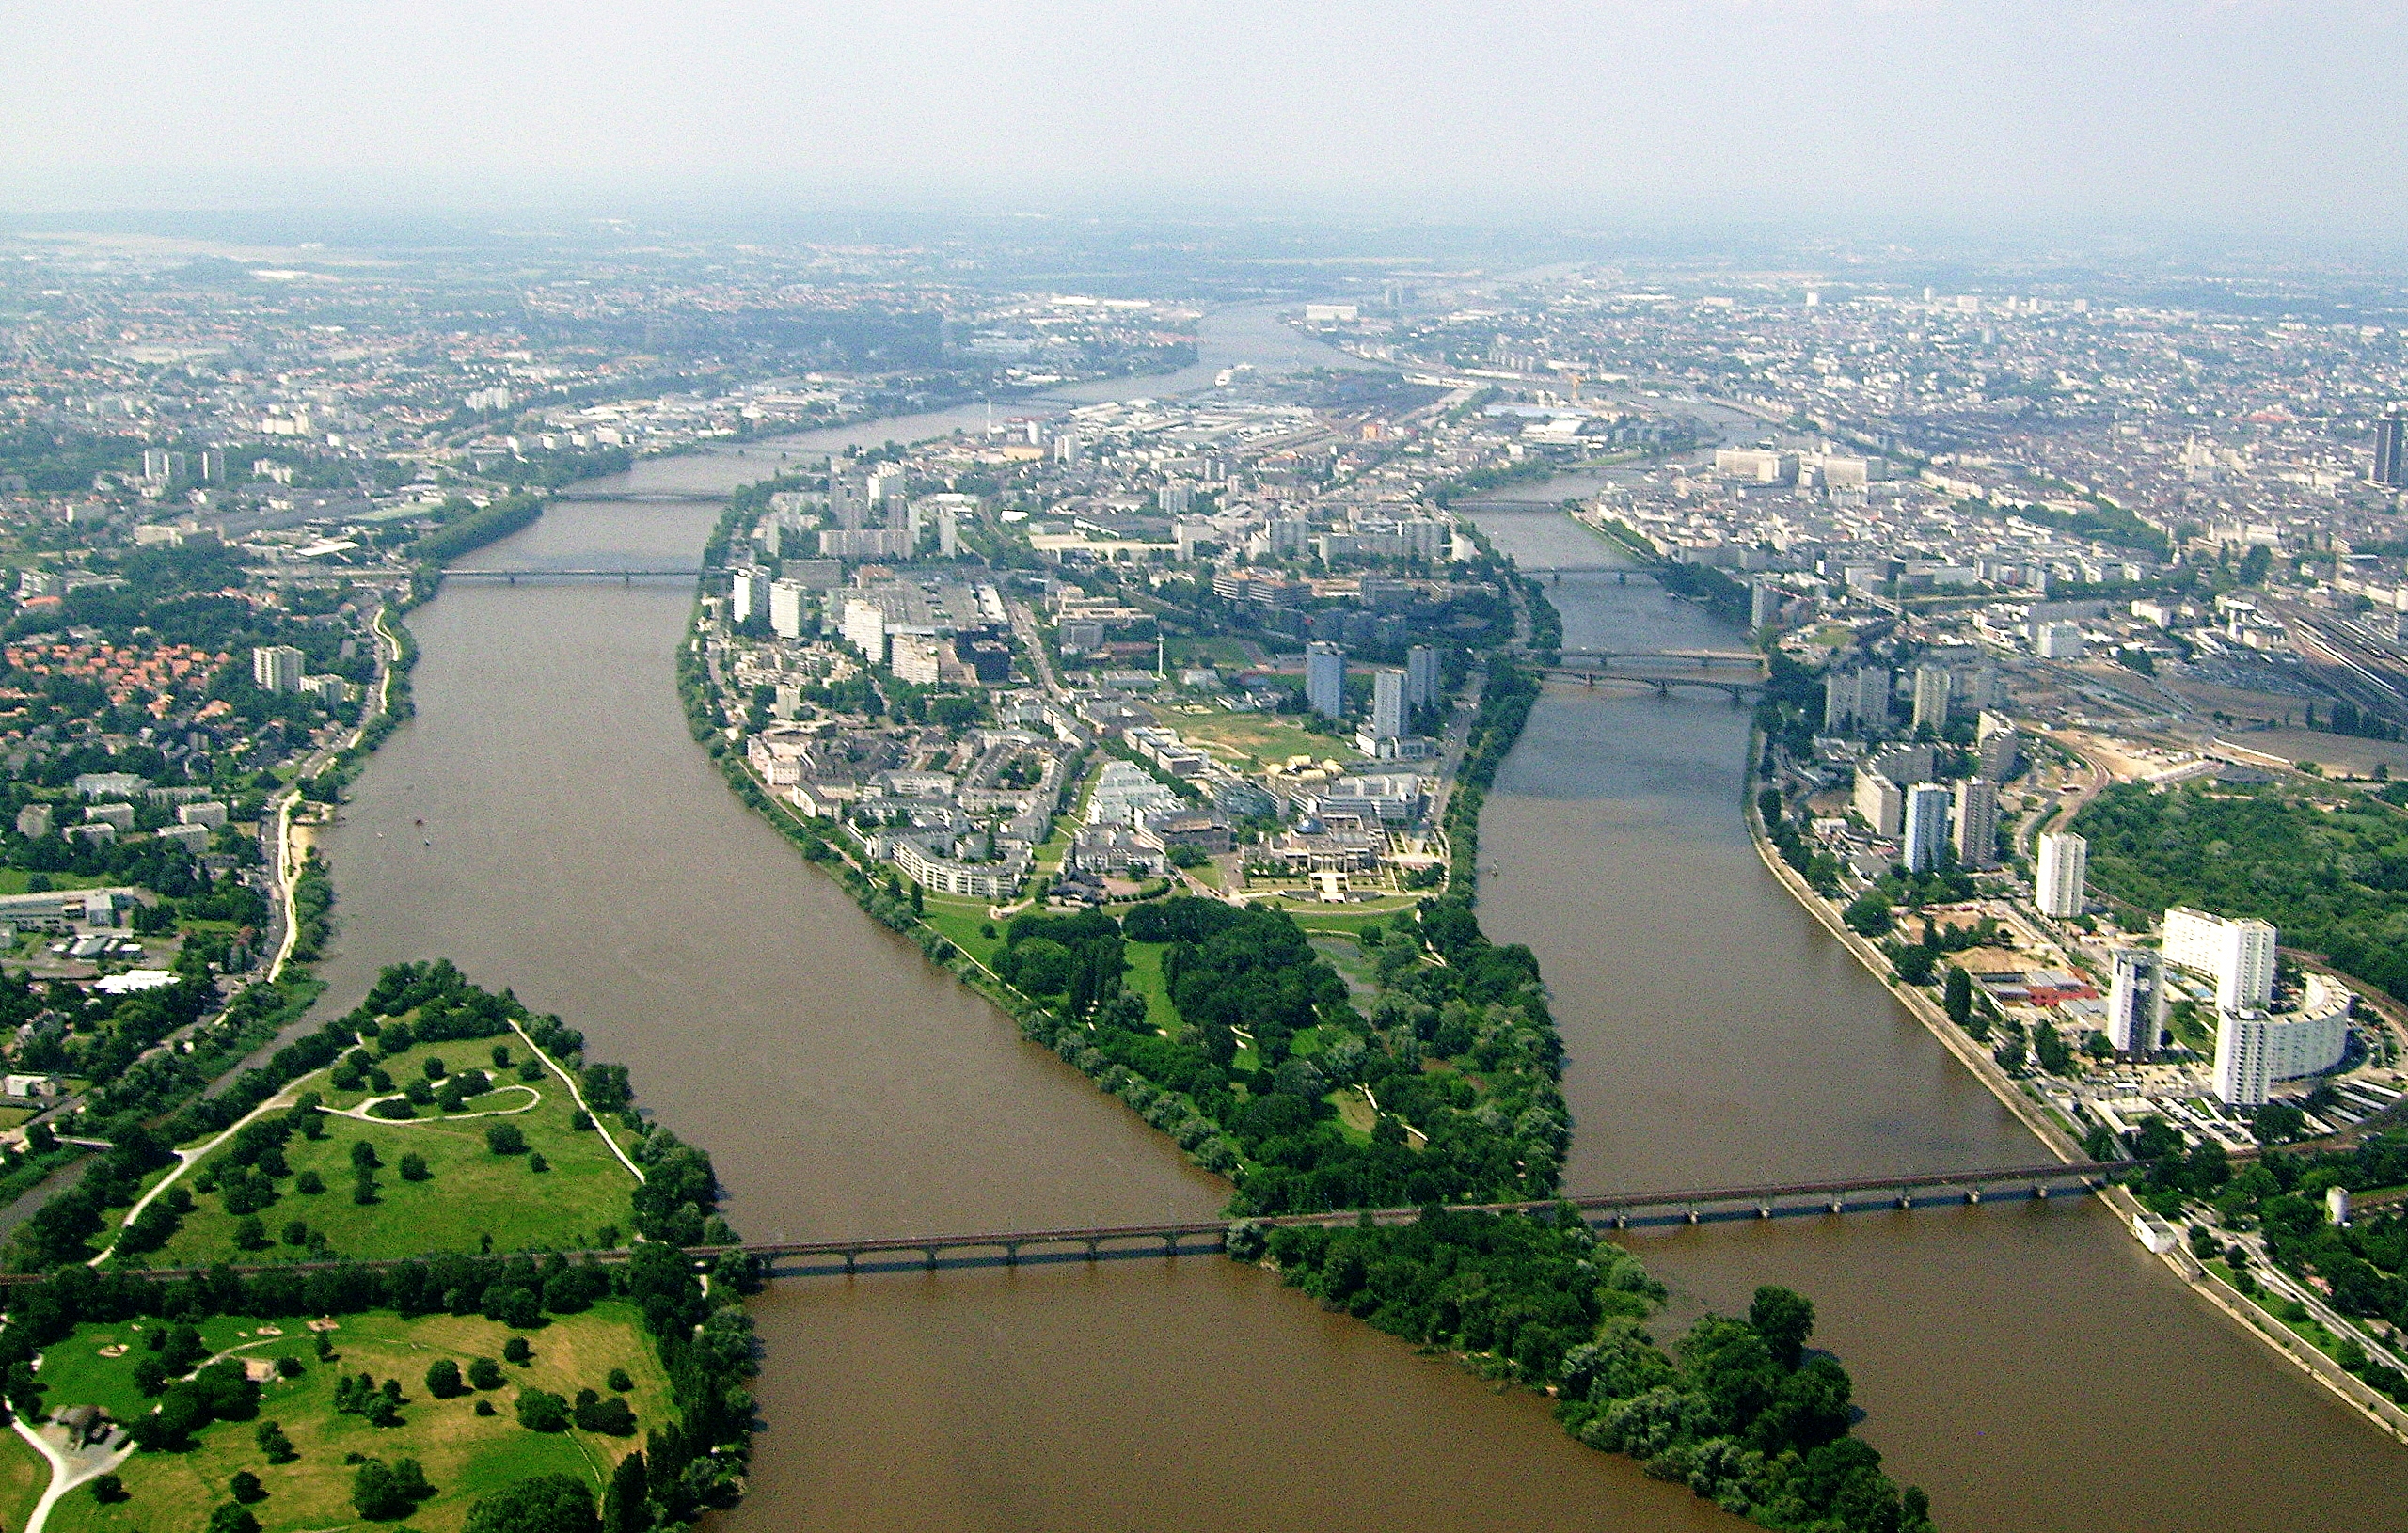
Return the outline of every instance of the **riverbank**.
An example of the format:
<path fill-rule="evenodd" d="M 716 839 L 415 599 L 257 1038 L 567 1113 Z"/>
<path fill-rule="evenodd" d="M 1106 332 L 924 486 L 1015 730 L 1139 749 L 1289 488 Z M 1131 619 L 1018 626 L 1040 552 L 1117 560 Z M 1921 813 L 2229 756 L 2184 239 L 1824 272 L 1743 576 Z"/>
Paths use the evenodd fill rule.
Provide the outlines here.
<path fill-rule="evenodd" d="M 1906 985 L 1876 946 L 1846 925 L 1838 908 L 1816 893 L 1780 855 L 1766 832 L 1754 799 L 1762 741 L 1751 735 L 1744 815 L 1750 838 L 1763 864 L 1814 919 L 2061 1162 L 2071 1164 L 2091 1159 L 2051 1112 L 2036 1100 L 1918 988 Z M 2343 1369 L 2330 1356 L 2216 1279 L 2178 1239 L 2162 1248 L 2147 1240 L 2142 1243 L 2196 1294 L 2399 1442 L 2408 1445 L 2408 1413 Z M 2098 1190 L 2099 1198 L 2136 1239 L 2153 1219 L 2127 1188 L 2111 1183 Z"/>

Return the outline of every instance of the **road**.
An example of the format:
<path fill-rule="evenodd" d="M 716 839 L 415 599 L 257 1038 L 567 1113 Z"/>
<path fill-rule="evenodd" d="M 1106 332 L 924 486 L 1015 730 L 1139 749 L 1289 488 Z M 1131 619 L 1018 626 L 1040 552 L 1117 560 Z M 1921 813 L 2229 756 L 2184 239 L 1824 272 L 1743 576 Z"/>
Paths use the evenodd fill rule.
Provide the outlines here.
<path fill-rule="evenodd" d="M 2057 807 L 2037 812 L 2020 822 L 2016 832 L 2016 850 L 2019 856 L 2030 857 L 2035 839 L 2042 828 L 2052 823 L 2070 824 L 2073 818 L 2113 781 L 2112 773 L 2105 765 L 2070 739 L 2052 732 L 2043 732 L 2043 737 L 2080 757 L 2088 772 L 2088 781 L 2077 784 L 2072 795 L 2060 794 Z"/>

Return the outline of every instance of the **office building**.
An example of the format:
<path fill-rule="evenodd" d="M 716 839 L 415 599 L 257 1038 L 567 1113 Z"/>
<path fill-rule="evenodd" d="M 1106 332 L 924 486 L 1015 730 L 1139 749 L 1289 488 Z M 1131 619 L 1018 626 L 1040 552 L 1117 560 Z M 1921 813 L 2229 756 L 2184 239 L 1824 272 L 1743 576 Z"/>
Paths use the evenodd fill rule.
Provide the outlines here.
<path fill-rule="evenodd" d="M 1997 866 L 1996 845 L 1999 805 L 1995 784 L 1976 779 L 1958 782 L 1955 793 L 1953 842 L 1959 866 L 1972 870 L 1988 869 Z"/>
<path fill-rule="evenodd" d="M 1377 739 L 1392 739 L 1407 735 L 1409 718 L 1406 701 L 1406 676 L 1403 672 L 1385 669 L 1374 673 L 1370 734 Z"/>
<path fill-rule="evenodd" d="M 1941 867 L 1948 842 L 1949 791 L 1937 783 L 1922 783 L 1906 789 L 1903 812 L 1902 846 L 1903 861 L 1909 872 L 1930 872 Z"/>
<path fill-rule="evenodd" d="M 2164 913 L 2162 951 L 2166 963 L 2214 978 L 2219 1008 L 2237 1010 L 2266 1007 L 2272 1000 L 2277 943 L 2277 929 L 2262 920 L 2229 920 L 2189 908 L 2174 907 Z"/>
<path fill-rule="evenodd" d="M 1417 645 L 1408 650 L 1405 672 L 1405 700 L 1408 706 L 1414 708 L 1433 707 L 1437 703 L 1440 690 L 1440 672 L 1436 649 L 1426 645 Z"/>
<path fill-rule="evenodd" d="M 1944 732 L 1948 719 L 1951 682 L 1950 672 L 1941 667 L 1918 667 L 1914 674 L 1912 715 L 1912 728 L 1917 731 L 1928 730 L 1935 734 Z"/>
<path fill-rule="evenodd" d="M 254 647 L 253 654 L 253 684 L 261 690 L 273 693 L 299 693 L 304 677 L 305 656 L 300 649 L 290 646 Z"/>
<path fill-rule="evenodd" d="M 2087 849 L 2086 838 L 2070 832 L 2044 832 L 2038 839 L 2035 904 L 2039 912 L 2050 917 L 2066 918 L 2081 914 L 2083 909 Z"/>
<path fill-rule="evenodd" d="M 806 588 L 799 582 L 781 579 L 770 583 L 768 593 L 768 617 L 772 630 L 781 638 L 799 639 L 804 634 L 807 601 Z"/>
<path fill-rule="evenodd" d="M 1338 644 L 1314 640 L 1306 646 L 1306 694 L 1308 704 L 1313 711 L 1334 719 L 1342 716 L 1344 701 L 1345 651 Z"/>
<path fill-rule="evenodd" d="M 2371 477 L 2374 483 L 2388 488 L 2408 488 L 2408 414 L 2396 411 L 2387 413 L 2375 423 L 2374 454 Z"/>
<path fill-rule="evenodd" d="M 2169 1006 L 2160 955 L 2141 948 L 2115 950 L 2105 1033 L 2119 1054 L 2142 1058 L 2155 1051 Z"/>

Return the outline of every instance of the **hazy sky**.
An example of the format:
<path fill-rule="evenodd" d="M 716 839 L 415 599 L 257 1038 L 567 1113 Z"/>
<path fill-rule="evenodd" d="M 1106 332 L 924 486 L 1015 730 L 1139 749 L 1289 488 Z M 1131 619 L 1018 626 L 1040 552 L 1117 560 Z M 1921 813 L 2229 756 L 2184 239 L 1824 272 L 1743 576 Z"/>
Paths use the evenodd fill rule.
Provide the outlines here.
<path fill-rule="evenodd" d="M 2061 220 L 2345 232 L 2394 244 L 2408 224 L 2408 5 L 2298 0 L 2074 4 L 2057 0 L 1665 0 L 1453 4 L 1177 0 L 787 3 L 350 3 L 0 2 L 0 209 L 289 204 L 630 204 L 730 197 L 791 205 L 935 204 L 993 212 L 1114 207 L 1328 209 L 1562 222 L 1702 217 L 1842 228 L 1938 222 L 2005 229 Z"/>

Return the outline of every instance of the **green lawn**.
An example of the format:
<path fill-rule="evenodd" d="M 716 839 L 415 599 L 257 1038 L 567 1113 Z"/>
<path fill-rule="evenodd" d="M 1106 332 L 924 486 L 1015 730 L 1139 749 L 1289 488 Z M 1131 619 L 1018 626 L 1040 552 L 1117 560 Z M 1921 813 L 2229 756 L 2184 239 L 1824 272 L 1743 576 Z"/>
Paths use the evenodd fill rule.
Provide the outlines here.
<path fill-rule="evenodd" d="M 1287 717 L 1275 714 L 1229 711 L 1200 715 L 1180 715 L 1174 723 L 1183 738 L 1203 747 L 1224 761 L 1253 771 L 1280 764 L 1294 755 L 1307 755 L 1317 761 L 1332 759 L 1344 762 L 1361 759 L 1350 741 L 1304 729 Z"/>
<path fill-rule="evenodd" d="M 1182 1027 L 1176 1010 L 1168 996 L 1162 970 L 1163 959 L 1169 944 L 1128 941 L 1123 947 L 1130 967 L 1123 978 L 1125 988 L 1147 998 L 1149 1023 L 1175 1035 Z"/>
<path fill-rule="evenodd" d="M 1004 945 L 999 926 L 995 937 L 981 936 L 981 926 L 993 925 L 987 914 L 987 901 L 932 894 L 926 894 L 923 919 L 955 945 L 982 963 L 991 965 L 994 956 Z"/>
<path fill-rule="evenodd" d="M 1308 932 L 1355 933 L 1370 925 L 1390 924 L 1398 911 L 1412 909 L 1422 896 L 1400 894 L 1340 908 L 1318 905 L 1308 894 L 1292 901 L 1269 899 L 1252 902 L 1259 906 L 1287 910 L 1300 927 Z"/>
<path fill-rule="evenodd" d="M 48 1463 L 11 1429 L 5 1432 L 6 1446 L 0 1447 L 0 1527 L 22 1528 L 26 1525 L 33 1509 L 49 1481 Z"/>
<path fill-rule="evenodd" d="M 261 1340 L 258 1322 L 229 1319 L 203 1325 L 204 1341 L 243 1348 L 245 1359 L 302 1358 L 303 1376 L 266 1383 L 260 1419 L 277 1421 L 300 1456 L 293 1465 L 272 1466 L 256 1445 L 255 1422 L 219 1422 L 198 1434 L 196 1447 L 183 1453 L 135 1453 L 119 1471 L 131 1499 L 107 1507 L 81 1489 L 56 1506 L 48 1526 L 68 1533 L 200 1533 L 236 1470 L 250 1469 L 270 1492 L 252 1510 L 268 1530 L 327 1529 L 360 1525 L 349 1496 L 355 1472 L 344 1455 L 418 1459 L 437 1493 L 410 1517 L 410 1526 L 437 1533 L 459 1528 L 475 1498 L 522 1478 L 555 1473 L 575 1476 L 599 1490 L 610 1465 L 671 1414 L 669 1384 L 629 1306 L 609 1301 L 583 1314 L 555 1318 L 530 1333 L 533 1359 L 526 1366 L 504 1365 L 505 1383 L 498 1390 L 438 1402 L 423 1383 L 429 1363 L 447 1356 L 465 1367 L 476 1356 L 499 1359 L 511 1330 L 478 1317 L 428 1316 L 407 1320 L 390 1312 L 345 1317 L 333 1333 L 337 1360 L 317 1362 L 313 1335 L 300 1320 L 272 1322 L 284 1335 Z M 80 1402 L 106 1404 L 114 1414 L 149 1409 L 130 1381 L 135 1351 L 113 1361 L 97 1356 L 104 1344 L 143 1345 L 136 1322 L 86 1327 L 46 1353 L 41 1375 L 50 1410 Z M 636 1435 L 617 1439 L 577 1430 L 540 1434 L 516 1425 L 511 1403 L 520 1386 L 541 1387 L 572 1399 L 580 1387 L 604 1392 L 611 1367 L 625 1368 L 636 1384 L 626 1398 L 639 1419 Z M 335 1379 L 362 1373 L 400 1380 L 404 1398 L 402 1425 L 383 1430 L 332 1409 Z M 495 1415 L 474 1414 L 477 1399 L 491 1400 Z"/>
<path fill-rule="evenodd" d="M 63 891 L 108 886 L 113 881 L 105 876 L 85 876 L 63 872 L 45 874 L 52 889 Z M 34 875 L 27 870 L 17 868 L 0 868 L 0 894 L 17 894 L 28 893 L 28 881 Z"/>
<path fill-rule="evenodd" d="M 383 1063 L 398 1086 L 421 1076 L 427 1056 L 442 1057 L 451 1068 L 485 1067 L 497 1080 L 497 1090 L 467 1102 L 468 1114 L 444 1116 L 430 1107 L 407 1123 L 327 1116 L 325 1136 L 314 1142 L 293 1135 L 283 1152 L 293 1177 L 277 1181 L 278 1201 L 258 1214 L 274 1244 L 267 1252 L 245 1252 L 234 1243 L 236 1217 L 225 1211 L 223 1194 L 199 1192 L 195 1180 L 226 1162 L 230 1145 L 177 1183 L 193 1189 L 198 1206 L 166 1247 L 146 1259 L 153 1266 L 271 1259 L 308 1253 L 278 1239 L 293 1220 L 324 1233 L 334 1253 L 360 1258 L 408 1256 L 439 1250 L 478 1252 L 488 1235 L 494 1251 L 591 1248 L 607 1225 L 625 1236 L 633 1226 L 627 1196 L 635 1181 L 596 1130 L 572 1130 L 573 1099 L 556 1074 L 522 1084 L 513 1071 L 493 1068 L 489 1051 L 499 1039 L 420 1044 Z M 373 1146 L 383 1167 L 376 1171 L 377 1202 L 355 1203 L 352 1146 L 362 1140 Z M 516 1126 L 550 1169 L 536 1173 L 530 1154 L 495 1155 L 486 1146 L 485 1130 L 499 1122 Z M 374 1094 L 332 1091 L 319 1075 L 302 1084 L 322 1089 L 328 1108 L 356 1107 Z M 412 1151 L 424 1158 L 433 1176 L 419 1183 L 401 1179 L 400 1158 Z M 316 1170 L 326 1190 L 309 1195 L 295 1189 L 301 1172 Z M 515 1061 L 531 1055 L 524 1041 L 510 1035 L 505 1042 Z"/>

